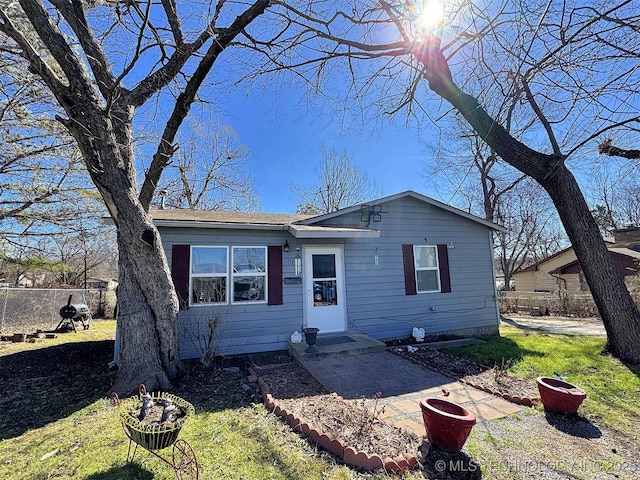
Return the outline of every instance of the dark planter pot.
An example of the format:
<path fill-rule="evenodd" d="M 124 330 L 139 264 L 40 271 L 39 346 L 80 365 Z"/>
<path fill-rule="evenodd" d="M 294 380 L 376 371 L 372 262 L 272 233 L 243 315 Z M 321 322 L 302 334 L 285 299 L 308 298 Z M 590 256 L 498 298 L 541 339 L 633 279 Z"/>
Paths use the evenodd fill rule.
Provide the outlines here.
<path fill-rule="evenodd" d="M 583 401 L 586 397 L 585 391 L 567 382 L 558 379 L 547 377 L 538 377 L 536 381 L 542 402 L 546 411 L 567 414 L 575 414 Z"/>
<path fill-rule="evenodd" d="M 473 413 L 461 406 L 445 400 L 433 398 L 424 398 L 420 401 L 420 405 L 427 435 L 428 442 L 433 446 L 440 448 L 449 452 L 457 452 L 461 450 L 476 422 L 476 417 Z"/>
<path fill-rule="evenodd" d="M 306 352 L 311 353 L 318 351 L 315 345 L 317 339 L 317 335 L 320 329 L 313 327 L 310 327 L 303 329 L 305 336 L 305 340 L 308 346 Z"/>

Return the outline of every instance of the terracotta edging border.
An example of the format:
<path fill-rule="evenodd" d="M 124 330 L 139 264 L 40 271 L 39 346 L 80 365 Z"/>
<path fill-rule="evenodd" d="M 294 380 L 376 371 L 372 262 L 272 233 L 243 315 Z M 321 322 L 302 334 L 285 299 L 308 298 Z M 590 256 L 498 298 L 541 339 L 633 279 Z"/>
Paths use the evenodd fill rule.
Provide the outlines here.
<path fill-rule="evenodd" d="M 287 411 L 270 392 L 268 385 L 253 369 L 249 368 L 250 376 L 256 379 L 265 406 L 273 413 L 277 415 L 287 422 L 293 430 L 304 435 L 313 443 L 336 456 L 347 465 L 369 471 L 374 471 L 383 467 L 387 473 L 402 474 L 420 464 L 417 455 L 407 453 L 394 458 L 387 457 L 383 458 L 377 454 L 370 454 L 348 445 L 342 439 L 334 437 L 331 433 L 324 432 Z M 337 394 L 333 393 L 337 398 L 342 399 Z"/>
<path fill-rule="evenodd" d="M 484 386 L 462 379 L 454 379 L 454 380 L 493 395 L 499 397 L 516 404 L 529 407 L 533 406 L 540 401 L 540 397 L 526 397 L 512 396 Z M 416 364 L 445 376 L 452 378 L 449 374 L 418 359 L 405 352 L 404 350 L 398 351 L 393 349 L 400 347 L 393 347 L 392 352 L 394 354 L 411 361 Z"/>

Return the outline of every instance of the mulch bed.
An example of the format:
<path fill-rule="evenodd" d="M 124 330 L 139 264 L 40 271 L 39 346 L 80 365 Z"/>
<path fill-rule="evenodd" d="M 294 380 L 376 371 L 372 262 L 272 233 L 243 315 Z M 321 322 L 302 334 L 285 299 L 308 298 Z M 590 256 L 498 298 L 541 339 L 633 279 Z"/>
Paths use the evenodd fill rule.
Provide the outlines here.
<path fill-rule="evenodd" d="M 383 467 L 390 472 L 402 472 L 419 464 L 420 451 L 423 441 L 411 433 L 387 423 L 382 417 L 383 408 L 368 408 L 364 406 L 364 399 L 360 401 L 346 400 L 334 393 L 329 392 L 296 362 L 286 364 L 257 368 L 255 372 L 259 377 L 263 396 L 267 405 L 291 424 L 293 428 L 306 435 L 315 443 L 342 458 L 345 463 L 367 470 L 373 470 Z"/>
<path fill-rule="evenodd" d="M 539 401 L 539 395 L 535 382 L 510 375 L 506 373 L 506 368 L 484 366 L 450 354 L 424 346 L 414 346 L 409 350 L 403 347 L 393 348 L 392 352 L 413 362 L 479 389 L 501 397 L 518 404 L 530 406 Z"/>
<path fill-rule="evenodd" d="M 342 458 L 345 462 L 371 471 L 384 465 L 386 471 L 399 473 L 420 464 L 429 452 L 428 444 L 411 433 L 389 424 L 383 418 L 384 408 L 366 408 L 363 401 L 346 400 L 327 390 L 296 362 L 254 367 L 266 405 L 290 423 L 293 428 L 309 437 L 313 442 Z M 389 349 L 394 353 L 420 365 L 477 388 L 523 405 L 531 405 L 539 400 L 536 383 L 509 375 L 504 368 L 484 366 L 425 346 L 412 346 L 410 353 L 405 346 Z M 343 455 L 350 449 L 350 455 Z"/>

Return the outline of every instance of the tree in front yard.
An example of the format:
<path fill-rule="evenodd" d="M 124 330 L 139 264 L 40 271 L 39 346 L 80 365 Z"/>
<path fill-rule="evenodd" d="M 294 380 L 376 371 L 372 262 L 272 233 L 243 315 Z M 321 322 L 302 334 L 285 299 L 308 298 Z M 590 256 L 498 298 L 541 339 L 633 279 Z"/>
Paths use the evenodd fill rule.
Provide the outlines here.
<path fill-rule="evenodd" d="M 629 58 L 622 54 L 621 49 L 631 47 L 624 38 L 638 37 L 631 25 L 637 25 L 638 12 L 629 8 L 628 2 L 621 1 L 611 5 L 608 1 L 588 8 L 568 6 L 560 7 L 550 4 L 544 9 L 521 11 L 515 21 L 527 24 L 527 19 L 536 18 L 536 23 L 528 24 L 525 36 L 518 44 L 521 48 L 499 43 L 506 33 L 498 27 L 488 26 L 484 33 L 493 39 L 495 48 L 508 58 L 512 51 L 517 62 L 505 71 L 488 68 L 495 78 L 505 82 L 506 90 L 519 92 L 521 102 L 529 108 L 546 135 L 547 148 L 535 148 L 527 145 L 526 140 L 514 138 L 475 98 L 457 85 L 442 47 L 442 39 L 431 31 L 410 46 L 410 53 L 422 64 L 422 73 L 431 90 L 454 107 L 493 150 L 507 162 L 539 183 L 551 197 L 577 256 L 603 320 L 608 336 L 607 350 L 624 361 L 640 363 L 640 314 L 625 285 L 624 280 L 610 256 L 593 217 L 576 180 L 567 165 L 569 158 L 582 152 L 589 142 L 611 129 L 624 130 L 629 123 L 638 121 L 634 114 L 620 115 L 611 107 L 618 91 L 633 82 L 637 85 L 638 77 L 629 71 Z M 589 128 L 572 141 L 559 141 L 557 124 L 564 118 L 577 123 L 589 108 L 594 111 L 600 107 L 605 114 L 578 124 Z M 586 78 L 593 70 L 604 76 L 607 71 L 614 73 L 601 79 Z M 496 21 L 510 24 L 502 14 L 496 14 Z M 387 13 L 397 22 L 400 17 L 388 8 Z M 551 85 L 560 87 L 550 96 Z M 396 23 L 402 31 L 402 23 Z"/>
<path fill-rule="evenodd" d="M 21 0 L 0 6 L 0 31 L 11 45 L 4 53 L 26 61 L 29 71 L 40 78 L 50 91 L 62 110 L 56 118 L 75 139 L 87 169 L 116 226 L 119 255 L 118 327 L 121 335 L 120 366 L 114 391 L 131 392 L 143 381 L 148 389 L 167 388 L 179 372 L 177 333 L 178 301 L 158 233 L 148 212 L 162 174 L 176 149 L 175 142 L 178 130 L 219 57 L 239 37 L 252 38 L 247 29 L 272 3 L 266 0 L 245 4 L 222 2 L 208 7 L 200 2 L 177 2 L 173 0 L 133 2 L 102 2 Z M 134 140 L 137 111 L 149 104 L 169 106 L 159 141 L 143 175 L 139 176 Z"/>
<path fill-rule="evenodd" d="M 392 2 L 380 0 L 353 7 L 352 12 L 333 17 L 318 16 L 313 31 L 320 44 L 317 64 L 323 72 L 326 55 L 349 59 L 344 71 L 352 78 L 354 90 L 362 103 L 376 101 L 380 111 L 394 113 L 401 111 L 440 123 L 450 114 L 463 117 L 483 141 L 503 160 L 541 185 L 550 197 L 579 260 L 607 332 L 607 351 L 627 362 L 640 363 L 640 314 L 610 256 L 578 183 L 568 164 L 596 152 L 599 139 L 606 135 L 629 136 L 638 131 L 637 94 L 640 83 L 637 61 L 640 56 L 640 36 L 636 33 L 640 15 L 635 5 L 628 0 L 591 2 L 587 5 L 547 2 L 446 2 L 447 20 L 434 18 L 428 2 Z M 503 94 L 515 98 L 512 106 L 528 113 L 516 117 L 528 122 L 532 120 L 537 128 L 517 137 L 509 132 L 519 131 L 501 122 L 498 108 L 509 103 L 485 104 L 479 101 L 478 77 L 491 80 Z M 436 102 L 431 101 L 425 87 L 438 98 Z M 441 113 L 443 102 L 447 109 Z"/>

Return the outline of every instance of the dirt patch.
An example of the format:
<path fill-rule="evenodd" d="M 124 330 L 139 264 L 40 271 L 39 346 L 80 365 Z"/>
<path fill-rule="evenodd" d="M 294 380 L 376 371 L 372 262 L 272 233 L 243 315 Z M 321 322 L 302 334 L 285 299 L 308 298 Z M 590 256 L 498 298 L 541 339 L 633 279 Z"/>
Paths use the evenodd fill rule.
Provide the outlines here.
<path fill-rule="evenodd" d="M 308 423 L 321 432 L 328 433 L 344 441 L 347 446 L 353 446 L 356 450 L 379 455 L 383 459 L 387 457 L 394 458 L 409 453 L 416 454 L 423 441 L 409 432 L 391 425 L 383 420 L 384 408 L 376 405 L 369 408 L 364 405 L 364 399 L 360 401 L 346 400 L 328 391 L 295 362 L 263 369 L 258 369 L 258 373 L 268 386 L 271 394 L 282 408 Z"/>
<path fill-rule="evenodd" d="M 303 368 L 294 361 L 281 364 L 273 364 L 263 367 L 254 367 L 257 373 L 267 384 L 270 392 L 282 407 L 299 418 L 311 424 L 320 431 L 331 433 L 335 437 L 344 440 L 346 444 L 371 454 L 394 458 L 400 454 L 426 452 L 423 440 L 411 433 L 391 425 L 383 420 L 384 409 L 373 402 L 373 407 L 366 408 L 363 401 L 346 400 L 327 390 L 319 383 Z M 537 388 L 532 382 L 508 375 L 503 371 L 499 371 L 458 357 L 425 347 L 412 348 L 412 353 L 407 353 L 405 348 L 398 347 L 396 353 L 421 365 L 488 391 L 498 391 L 505 396 L 520 398 L 537 398 Z M 438 459 L 443 457 L 440 451 Z"/>
<path fill-rule="evenodd" d="M 416 363 L 439 372 L 454 379 L 462 381 L 475 387 L 508 398 L 527 399 L 534 402 L 539 396 L 536 384 L 532 381 L 509 375 L 506 371 L 508 364 L 491 367 L 477 364 L 466 359 L 426 347 L 420 347 L 413 347 L 409 350 L 402 348 L 392 349 L 393 352 Z M 532 403 L 525 400 L 525 404 Z"/>

